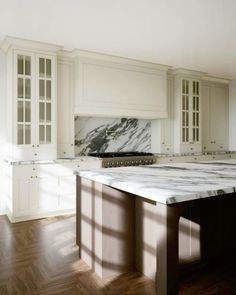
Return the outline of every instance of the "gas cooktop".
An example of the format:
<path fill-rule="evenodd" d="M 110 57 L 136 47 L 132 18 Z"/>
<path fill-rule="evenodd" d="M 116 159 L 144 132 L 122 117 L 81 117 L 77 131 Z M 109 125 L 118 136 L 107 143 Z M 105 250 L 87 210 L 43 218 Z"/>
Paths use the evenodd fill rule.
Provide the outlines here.
<path fill-rule="evenodd" d="M 155 163 L 155 157 L 152 153 L 142 152 L 136 152 L 130 151 L 132 152 L 107 152 L 101 153 L 97 152 L 87 154 L 90 156 L 97 157 L 102 159 L 102 167 L 106 168 L 111 167 L 131 166 L 148 165 Z"/>

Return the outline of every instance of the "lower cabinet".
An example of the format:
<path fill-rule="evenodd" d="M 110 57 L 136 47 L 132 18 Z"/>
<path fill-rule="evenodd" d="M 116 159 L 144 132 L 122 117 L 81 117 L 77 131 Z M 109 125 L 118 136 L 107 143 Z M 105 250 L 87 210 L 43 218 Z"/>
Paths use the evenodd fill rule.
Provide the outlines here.
<path fill-rule="evenodd" d="M 57 215 L 75 212 L 76 190 L 76 178 L 73 174 L 73 171 L 82 167 L 83 168 L 100 167 L 100 162 L 93 161 L 93 163 L 88 163 L 84 162 L 83 164 L 77 162 L 63 163 L 28 165 L 9 165 L 9 173 L 7 195 L 7 214 L 11 222 L 14 222 L 40 218 L 55 215 Z"/>

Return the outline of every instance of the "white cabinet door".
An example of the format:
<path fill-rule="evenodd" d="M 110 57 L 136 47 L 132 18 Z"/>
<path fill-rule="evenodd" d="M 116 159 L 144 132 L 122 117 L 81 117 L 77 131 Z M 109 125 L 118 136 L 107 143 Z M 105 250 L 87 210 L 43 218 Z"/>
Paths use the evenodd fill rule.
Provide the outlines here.
<path fill-rule="evenodd" d="M 73 61 L 66 59 L 59 58 L 58 62 L 57 71 L 58 84 L 57 82 L 57 106 L 58 104 L 57 111 L 57 116 L 58 120 L 57 127 L 58 149 L 58 157 L 63 158 L 74 157 L 74 96 L 73 86 L 74 72 Z"/>
<path fill-rule="evenodd" d="M 208 82 L 203 84 L 203 149 L 207 151 L 222 150 L 227 150 L 228 148 L 228 95 L 228 86 L 223 84 L 217 84 Z"/>
<path fill-rule="evenodd" d="M 36 188 L 35 181 L 35 166 L 29 165 L 25 166 L 17 166 L 13 168 L 13 199 L 12 197 L 13 205 L 13 211 L 12 213 L 13 217 L 27 216 L 33 214 L 37 213 L 38 207 Z"/>

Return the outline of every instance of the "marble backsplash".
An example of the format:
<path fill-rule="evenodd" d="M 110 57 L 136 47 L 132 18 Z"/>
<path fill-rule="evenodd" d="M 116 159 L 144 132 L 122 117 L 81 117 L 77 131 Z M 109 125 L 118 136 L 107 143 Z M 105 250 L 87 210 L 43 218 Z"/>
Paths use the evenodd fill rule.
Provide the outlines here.
<path fill-rule="evenodd" d="M 144 120 L 129 118 L 114 119 L 110 118 L 105 118 L 83 117 L 75 116 L 75 152 L 76 156 L 86 155 L 90 152 L 108 152 L 131 151 L 151 152 L 151 120 Z"/>

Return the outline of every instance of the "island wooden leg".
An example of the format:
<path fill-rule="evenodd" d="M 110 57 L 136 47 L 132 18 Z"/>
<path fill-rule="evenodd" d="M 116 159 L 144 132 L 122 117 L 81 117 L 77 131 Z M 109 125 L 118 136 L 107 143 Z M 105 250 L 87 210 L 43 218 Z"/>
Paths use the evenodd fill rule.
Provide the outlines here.
<path fill-rule="evenodd" d="M 167 205 L 136 197 L 136 268 L 141 272 L 151 279 L 156 281 L 156 295 L 178 295 L 178 281 L 179 235 L 179 219 L 186 205 L 184 204 Z"/>
<path fill-rule="evenodd" d="M 157 222 L 157 254 L 156 291 L 156 295 L 178 295 L 178 280 L 179 248 L 179 244 L 178 240 L 179 236 L 179 220 L 183 207 L 180 205 L 171 205 L 171 206 L 158 203 L 156 205 L 156 212 L 157 216 L 161 217 L 162 222 Z"/>

